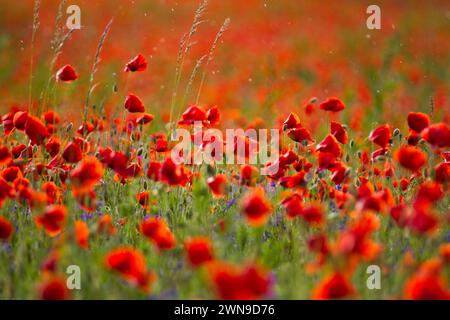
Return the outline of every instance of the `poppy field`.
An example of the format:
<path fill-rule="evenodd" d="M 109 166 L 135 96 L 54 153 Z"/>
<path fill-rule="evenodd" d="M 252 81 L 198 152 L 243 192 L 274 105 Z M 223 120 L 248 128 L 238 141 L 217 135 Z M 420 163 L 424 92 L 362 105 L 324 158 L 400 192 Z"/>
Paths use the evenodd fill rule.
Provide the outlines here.
<path fill-rule="evenodd" d="M 450 46 L 449 1 L 378 1 L 380 26 L 370 28 L 369 1 L 326 1 L 254 0 L 242 1 L 196 0 L 74 1 L 58 0 L 0 1 L 0 299 L 446 299 L 450 299 Z"/>

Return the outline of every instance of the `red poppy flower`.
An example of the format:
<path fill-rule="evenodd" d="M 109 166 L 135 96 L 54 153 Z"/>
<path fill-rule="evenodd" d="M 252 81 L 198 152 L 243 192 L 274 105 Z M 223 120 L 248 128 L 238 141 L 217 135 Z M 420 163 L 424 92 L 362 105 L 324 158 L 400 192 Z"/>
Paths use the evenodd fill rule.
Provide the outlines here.
<path fill-rule="evenodd" d="M 165 221 L 159 218 L 148 218 L 140 224 L 140 230 L 143 235 L 150 240 L 161 250 L 166 250 L 173 249 L 176 244 L 176 240 L 173 234 L 170 230 Z"/>
<path fill-rule="evenodd" d="M 227 182 L 227 177 L 223 174 L 219 174 L 214 177 L 210 177 L 207 179 L 207 183 L 211 191 L 215 197 L 221 197 L 225 195 L 226 188 Z"/>
<path fill-rule="evenodd" d="M 57 80 L 65 82 L 70 82 L 76 80 L 78 77 L 75 70 L 70 64 L 64 66 L 57 71 L 56 76 Z"/>
<path fill-rule="evenodd" d="M 150 289 L 150 285 L 155 281 L 156 277 L 154 273 L 147 270 L 145 259 L 141 252 L 129 247 L 124 247 L 113 250 L 106 255 L 105 262 L 107 268 L 121 275 L 124 279 L 137 286 L 147 291 Z"/>
<path fill-rule="evenodd" d="M 435 147 L 442 148 L 446 147 L 450 147 L 450 128 L 447 124 L 443 123 L 439 123 L 431 125 L 424 129 L 421 133 L 422 138 Z"/>
<path fill-rule="evenodd" d="M 19 167 L 13 166 L 11 166 L 1 171 L 0 176 L 8 182 L 13 182 L 16 178 L 21 177 L 22 177 L 22 173 Z"/>
<path fill-rule="evenodd" d="M 127 63 L 124 69 L 124 72 L 141 72 L 146 70 L 147 66 L 147 62 L 142 54 L 139 54 Z"/>
<path fill-rule="evenodd" d="M 330 170 L 332 173 L 331 179 L 333 183 L 337 185 L 342 184 L 346 176 L 347 170 L 348 168 L 340 162 L 339 162 L 335 165 L 337 166 L 332 167 Z"/>
<path fill-rule="evenodd" d="M 298 115 L 296 113 L 292 112 L 291 112 L 287 118 L 283 123 L 283 132 L 284 130 L 293 129 L 299 127 L 301 127 L 300 123 L 300 119 Z"/>
<path fill-rule="evenodd" d="M 25 132 L 33 144 L 39 144 L 43 143 L 44 139 L 48 137 L 50 135 L 49 134 L 45 126 L 40 119 L 37 118 L 29 115 L 26 122 L 25 127 Z"/>
<path fill-rule="evenodd" d="M 330 134 L 328 134 L 316 147 L 316 151 L 324 152 L 328 152 L 332 153 L 336 158 L 340 157 L 342 150 L 337 140 L 334 135 Z"/>
<path fill-rule="evenodd" d="M 75 222 L 75 238 L 76 242 L 80 248 L 84 249 L 88 249 L 89 245 L 89 229 L 87 225 L 84 221 L 78 220 L 76 221 Z"/>
<path fill-rule="evenodd" d="M 2 116 L 1 121 L 2 119 L 3 128 L 5 135 L 9 135 L 12 131 L 14 128 L 13 120 L 14 114 L 14 112 L 10 112 Z"/>
<path fill-rule="evenodd" d="M 125 109 L 132 113 L 136 113 L 145 112 L 145 108 L 144 105 L 140 99 L 135 95 L 130 93 L 127 97 L 125 101 Z"/>
<path fill-rule="evenodd" d="M 297 142 L 302 143 L 303 141 L 310 142 L 314 142 L 314 140 L 311 136 L 311 135 L 310 131 L 303 127 L 296 127 L 298 128 L 289 129 L 287 133 L 288 137 L 294 141 Z"/>
<path fill-rule="evenodd" d="M 47 197 L 47 203 L 50 204 L 54 204 L 58 199 L 59 201 L 60 194 L 60 190 L 56 185 L 55 183 L 51 182 L 47 182 L 42 185 L 42 191 L 46 193 Z"/>
<path fill-rule="evenodd" d="M 282 200 L 282 204 L 285 208 L 287 213 L 288 218 L 294 218 L 301 215 L 303 208 L 303 202 L 301 196 L 298 194 L 294 194 Z"/>
<path fill-rule="evenodd" d="M 144 209 L 148 209 L 149 207 L 149 193 L 148 191 L 144 191 L 142 192 L 141 192 L 136 195 L 138 202 Z"/>
<path fill-rule="evenodd" d="M 319 108 L 326 111 L 337 112 L 338 112 L 345 109 L 345 105 L 340 99 L 333 97 L 332 98 L 328 98 L 326 101 L 322 102 L 319 106 Z"/>
<path fill-rule="evenodd" d="M 443 190 L 440 184 L 433 182 L 429 181 L 421 184 L 417 193 L 416 197 L 416 201 L 421 201 L 436 202 L 442 198 L 444 194 Z"/>
<path fill-rule="evenodd" d="M 323 234 L 316 234 L 318 235 L 311 236 L 308 240 L 307 245 L 308 243 L 308 249 L 313 252 L 317 252 L 326 255 L 329 253 L 329 246 L 327 241 L 327 237 Z"/>
<path fill-rule="evenodd" d="M 67 211 L 65 207 L 61 205 L 52 205 L 47 207 L 42 215 L 36 217 L 35 220 L 38 227 L 43 227 L 46 233 L 51 237 L 57 236 L 61 232 L 63 227 L 64 227 L 67 215 Z"/>
<path fill-rule="evenodd" d="M 397 151 L 395 155 L 396 160 L 400 163 L 401 166 L 410 170 L 416 172 L 422 168 L 427 162 L 427 157 L 425 153 L 416 147 L 410 146 L 401 146 Z"/>
<path fill-rule="evenodd" d="M 106 233 L 110 235 L 115 235 L 117 231 L 113 224 L 112 218 L 110 215 L 106 214 L 106 215 L 101 216 L 98 221 L 97 232 L 98 234 Z"/>
<path fill-rule="evenodd" d="M 49 156 L 54 157 L 59 153 L 60 149 L 60 143 L 58 137 L 54 136 L 50 138 L 45 145 L 45 146 L 46 151 L 51 155 Z"/>
<path fill-rule="evenodd" d="M 335 136 L 338 141 L 343 144 L 346 144 L 348 141 L 348 136 L 346 131 L 343 126 L 339 123 L 335 121 L 331 121 L 330 127 L 331 133 L 331 134 Z"/>
<path fill-rule="evenodd" d="M 53 275 L 46 279 L 39 285 L 38 294 L 39 299 L 44 300 L 65 300 L 70 298 L 69 290 L 67 288 L 66 280 L 60 277 Z"/>
<path fill-rule="evenodd" d="M 388 145 L 390 141 L 391 137 L 391 133 L 389 125 L 384 124 L 386 125 L 383 125 L 379 126 L 372 131 L 369 136 L 369 140 L 378 145 L 382 148 L 386 148 Z"/>
<path fill-rule="evenodd" d="M 206 118 L 207 122 L 211 125 L 215 125 L 219 124 L 220 118 L 220 114 L 219 110 L 217 106 L 214 106 L 207 110 L 206 114 Z"/>
<path fill-rule="evenodd" d="M 356 291 L 350 282 L 344 275 L 339 272 L 335 272 L 323 279 L 316 287 L 313 292 L 313 299 L 322 300 L 339 299 L 352 297 Z"/>
<path fill-rule="evenodd" d="M 250 265 L 244 268 L 238 268 L 234 266 L 219 262 L 208 264 L 208 269 L 209 275 L 217 295 L 220 299 L 231 300 L 239 300 L 260 299 L 265 297 L 270 292 L 271 284 L 271 280 L 267 272 L 256 265 Z"/>
<path fill-rule="evenodd" d="M 160 177 L 161 181 L 165 182 L 171 186 L 178 185 L 184 186 L 188 180 L 187 174 L 182 166 L 177 166 L 169 156 L 163 163 L 160 169 Z"/>
<path fill-rule="evenodd" d="M 155 181 L 159 181 L 160 176 L 159 178 L 160 173 L 161 163 L 160 163 L 156 161 L 151 161 L 148 166 L 148 168 L 146 174 L 148 178 L 153 180 Z"/>
<path fill-rule="evenodd" d="M 58 124 L 59 122 L 59 118 L 57 114 L 54 111 L 50 110 L 48 111 L 43 113 L 42 118 L 45 122 L 45 123 L 50 124 Z"/>
<path fill-rule="evenodd" d="M 1 146 L 0 149 L 0 165 L 8 165 L 12 158 L 11 154 L 7 146 Z"/>
<path fill-rule="evenodd" d="M 94 126 L 91 122 L 84 122 L 78 127 L 77 132 L 77 133 L 83 136 L 88 134 L 94 131 L 95 127 Z"/>
<path fill-rule="evenodd" d="M 97 184 L 98 184 L 103 175 L 103 167 L 99 161 L 94 157 L 87 157 L 77 165 L 77 167 L 70 172 L 70 177 L 76 189 L 80 191 L 86 190 L 90 190 Z"/>
<path fill-rule="evenodd" d="M 63 157 L 66 162 L 71 163 L 78 163 L 82 158 L 82 151 L 80 147 L 76 144 L 72 142 L 70 142 L 65 148 L 62 154 Z"/>
<path fill-rule="evenodd" d="M 140 116 L 136 119 L 136 123 L 141 124 L 139 125 L 144 125 L 150 123 L 154 118 L 154 116 L 152 114 L 148 113 L 144 113 L 144 114 Z"/>
<path fill-rule="evenodd" d="M 28 116 L 28 112 L 26 111 L 19 111 L 14 114 L 13 122 L 14 126 L 17 130 L 23 131 L 24 129 L 25 131 L 25 127 Z"/>
<path fill-rule="evenodd" d="M 301 209 L 300 215 L 305 221 L 311 224 L 316 225 L 321 225 L 324 221 L 325 218 L 323 210 L 321 206 L 317 205 L 309 205 Z"/>
<path fill-rule="evenodd" d="M 420 203 L 420 205 L 416 205 L 412 214 L 408 217 L 407 224 L 410 229 L 419 234 L 428 234 L 434 232 L 438 226 L 439 222 L 437 215 L 433 212 L 429 204 Z"/>
<path fill-rule="evenodd" d="M 383 156 L 387 153 L 388 149 L 386 148 L 380 148 L 378 149 L 373 152 L 372 152 L 371 156 L 372 160 L 376 160 L 379 157 Z"/>
<path fill-rule="evenodd" d="M 214 258 L 213 248 L 210 240 L 206 237 L 195 237 L 189 239 L 185 241 L 184 247 L 187 254 L 187 258 L 189 262 L 193 267 L 197 267 L 202 265 L 208 262 L 213 260 Z"/>
<path fill-rule="evenodd" d="M 242 212 L 245 216 L 248 222 L 252 226 L 257 227 L 265 224 L 272 209 L 270 203 L 265 199 L 263 191 L 260 189 L 256 189 L 258 190 L 253 191 L 243 198 L 241 208 Z"/>
<path fill-rule="evenodd" d="M 2 216 L 0 216 L 0 240 L 7 241 L 10 239 L 14 231 L 13 227 L 9 220 Z"/>
<path fill-rule="evenodd" d="M 193 105 L 190 105 L 182 115 L 182 119 L 178 122 L 178 124 L 185 125 L 189 125 L 193 124 L 198 121 L 203 123 L 206 119 L 206 114 L 202 109 L 197 106 Z"/>
<path fill-rule="evenodd" d="M 319 169 L 325 169 L 332 168 L 336 163 L 336 157 L 333 153 L 329 152 L 319 152 L 318 159 L 318 163 Z"/>
<path fill-rule="evenodd" d="M 253 185 L 255 180 L 258 173 L 258 169 L 256 167 L 249 165 L 243 165 L 242 167 L 241 165 L 240 176 L 240 184 L 249 186 Z"/>
<path fill-rule="evenodd" d="M 450 182 L 450 162 L 445 162 L 438 164 L 435 168 L 435 180 L 440 183 L 443 183 Z"/>
<path fill-rule="evenodd" d="M 422 129 L 423 130 L 430 125 L 430 119 L 428 115 L 420 112 L 410 112 L 408 115 L 407 119 L 408 125 L 410 129 L 417 133 L 421 133 Z"/>
<path fill-rule="evenodd" d="M 410 277 L 407 282 L 404 289 L 406 299 L 421 300 L 450 300 L 450 292 L 447 288 L 444 278 L 440 274 L 440 269 L 441 267 L 439 262 L 433 260 L 429 260 L 422 265 L 417 272 Z"/>

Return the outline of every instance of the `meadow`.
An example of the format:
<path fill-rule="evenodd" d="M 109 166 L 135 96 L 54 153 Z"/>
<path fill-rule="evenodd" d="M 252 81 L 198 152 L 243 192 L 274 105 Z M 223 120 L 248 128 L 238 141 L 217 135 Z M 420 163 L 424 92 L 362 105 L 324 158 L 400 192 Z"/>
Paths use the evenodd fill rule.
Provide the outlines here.
<path fill-rule="evenodd" d="M 287 0 L 209 1 L 140 0 L 132 1 L 0 1 L 0 269 L 0 299 L 450 299 L 450 88 L 449 1 L 380 1 L 381 29 L 367 29 L 366 1 L 291 1 Z M 247 163 L 175 163 L 172 152 L 179 141 L 171 136 L 178 128 L 186 131 L 195 152 L 206 153 L 211 145 L 221 146 L 220 155 L 227 148 Z M 276 158 L 269 162 L 249 163 L 253 137 L 238 134 L 231 140 L 224 138 L 227 129 L 278 131 Z M 68 5 L 79 6 L 80 29 L 67 28 Z M 208 140 L 194 130 L 195 126 L 223 131 L 223 139 Z"/>

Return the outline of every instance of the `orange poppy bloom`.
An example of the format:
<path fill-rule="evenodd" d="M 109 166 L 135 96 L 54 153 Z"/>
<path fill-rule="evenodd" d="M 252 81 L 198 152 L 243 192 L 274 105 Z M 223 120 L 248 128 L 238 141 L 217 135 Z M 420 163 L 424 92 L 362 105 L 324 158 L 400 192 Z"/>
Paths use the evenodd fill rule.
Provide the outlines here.
<path fill-rule="evenodd" d="M 344 275 L 339 272 L 334 272 L 328 276 L 321 281 L 314 289 L 312 295 L 313 299 L 320 300 L 326 300 L 337 299 L 350 298 L 355 294 L 355 290 L 353 286 L 350 282 Z"/>
<path fill-rule="evenodd" d="M 89 229 L 87 225 L 84 221 L 78 220 L 76 221 L 75 222 L 75 238 L 76 242 L 80 248 L 84 249 L 88 249 L 89 245 Z"/>
<path fill-rule="evenodd" d="M 147 238 L 152 241 L 159 250 L 169 250 L 174 248 L 176 244 L 176 240 L 173 234 L 163 219 L 159 218 L 148 218 L 140 224 L 139 228 L 142 234 Z"/>
<path fill-rule="evenodd" d="M 156 280 L 156 275 L 152 272 L 147 271 L 146 262 L 142 253 L 132 248 L 126 247 L 115 249 L 108 253 L 105 259 L 105 263 L 107 268 L 120 274 L 124 279 L 146 291 L 150 290 L 150 286 Z"/>
<path fill-rule="evenodd" d="M 405 298 L 415 300 L 450 300 L 450 291 L 446 286 L 445 278 L 441 274 L 441 262 L 436 259 L 432 259 L 425 262 L 420 266 L 419 270 L 410 277 L 406 283 L 404 289 Z"/>
<path fill-rule="evenodd" d="M 268 295 L 270 292 L 272 284 L 269 274 L 255 263 L 241 268 L 221 262 L 215 262 L 208 265 L 208 270 L 209 276 L 218 298 L 226 300 L 244 300 L 261 299 Z"/>
<path fill-rule="evenodd" d="M 0 148 L 0 165 L 8 165 L 12 159 L 12 156 L 7 146 L 3 146 L 1 147 Z"/>
<path fill-rule="evenodd" d="M 38 291 L 38 295 L 39 299 L 44 300 L 65 300 L 70 298 L 70 294 L 67 288 L 66 281 L 61 277 L 55 276 L 53 275 L 43 281 L 39 286 Z"/>
<path fill-rule="evenodd" d="M 227 177 L 223 174 L 219 174 L 214 177 L 210 177 L 207 179 L 207 183 L 212 193 L 215 197 L 221 197 L 225 195 L 226 188 L 227 182 Z"/>
<path fill-rule="evenodd" d="M 263 191 L 260 188 L 248 194 L 243 200 L 241 206 L 241 211 L 245 216 L 249 224 L 254 227 L 257 227 L 265 224 L 272 209 L 270 203 L 265 199 Z"/>
<path fill-rule="evenodd" d="M 0 216 L 0 240 L 7 241 L 11 238 L 14 231 L 13 227 L 10 221 L 4 217 L 2 216 Z"/>
<path fill-rule="evenodd" d="M 87 157 L 78 164 L 76 168 L 71 171 L 70 176 L 75 188 L 80 192 L 84 190 L 91 190 L 94 186 L 98 184 L 103 175 L 104 169 L 100 162 L 94 157 Z"/>
<path fill-rule="evenodd" d="M 205 237 L 195 237 L 189 239 L 185 241 L 184 247 L 187 254 L 187 258 L 190 264 L 195 267 L 202 265 L 214 259 L 214 256 L 212 244 L 209 238 Z"/>
<path fill-rule="evenodd" d="M 99 234 L 103 233 L 107 233 L 110 235 L 115 235 L 117 231 L 113 224 L 112 218 L 110 215 L 106 214 L 106 215 L 101 216 L 98 221 L 97 231 Z"/>
<path fill-rule="evenodd" d="M 67 215 L 67 211 L 65 207 L 61 205 L 51 205 L 46 208 L 43 214 L 36 217 L 35 220 L 36 223 L 39 228 L 43 227 L 46 233 L 51 237 L 58 236 L 56 235 L 60 234 L 65 224 L 66 219 Z"/>
<path fill-rule="evenodd" d="M 417 147 L 409 146 L 401 146 L 397 151 L 394 156 L 401 166 L 414 172 L 416 172 L 422 168 L 427 162 L 427 158 L 426 154 Z"/>

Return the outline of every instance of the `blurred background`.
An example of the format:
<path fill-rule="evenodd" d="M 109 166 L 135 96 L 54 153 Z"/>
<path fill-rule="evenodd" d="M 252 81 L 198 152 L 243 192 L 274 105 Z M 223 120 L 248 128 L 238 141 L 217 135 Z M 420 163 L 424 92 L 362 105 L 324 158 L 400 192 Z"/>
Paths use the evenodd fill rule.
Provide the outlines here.
<path fill-rule="evenodd" d="M 232 21 L 219 42 L 212 62 L 208 67 L 206 79 L 199 102 L 201 106 L 218 105 L 223 115 L 222 126 L 276 126 L 290 111 L 296 111 L 312 131 L 325 122 L 323 111 L 305 108 L 311 97 L 317 97 L 319 102 L 330 96 L 337 96 L 346 103 L 347 109 L 338 117 L 363 135 L 376 123 L 386 121 L 405 127 L 406 111 L 423 111 L 432 114 L 433 120 L 449 122 L 450 1 L 376 1 L 381 9 L 381 30 L 368 30 L 366 9 L 373 1 L 327 1 L 257 0 L 233 1 L 210 0 L 185 62 L 179 94 L 183 92 L 197 60 L 209 51 L 216 34 L 227 17 Z M 147 110 L 160 119 L 167 121 L 180 40 L 189 29 L 199 1 L 147 0 L 98 1 L 80 0 L 66 2 L 80 6 L 82 28 L 75 31 L 65 44 L 53 70 L 49 70 L 56 13 L 60 0 L 43 0 L 40 9 L 40 23 L 34 47 L 33 100 L 35 104 L 49 77 L 61 66 L 69 63 L 78 71 L 79 79 L 71 84 L 56 84 L 53 98 L 46 107 L 62 111 L 68 117 L 78 117 L 86 95 L 89 76 L 100 35 L 110 18 L 114 20 L 101 52 L 101 59 L 95 78 L 96 87 L 92 99 L 93 103 L 104 105 L 107 114 L 122 106 L 126 92 L 136 93 L 144 100 Z M 0 109 L 4 112 L 12 106 L 27 108 L 33 14 L 33 0 L 14 1 L 0 0 Z M 141 74 L 124 74 L 124 64 L 141 52 L 149 62 L 148 70 Z M 186 104 L 195 102 L 200 77 L 198 74 L 186 99 Z"/>

